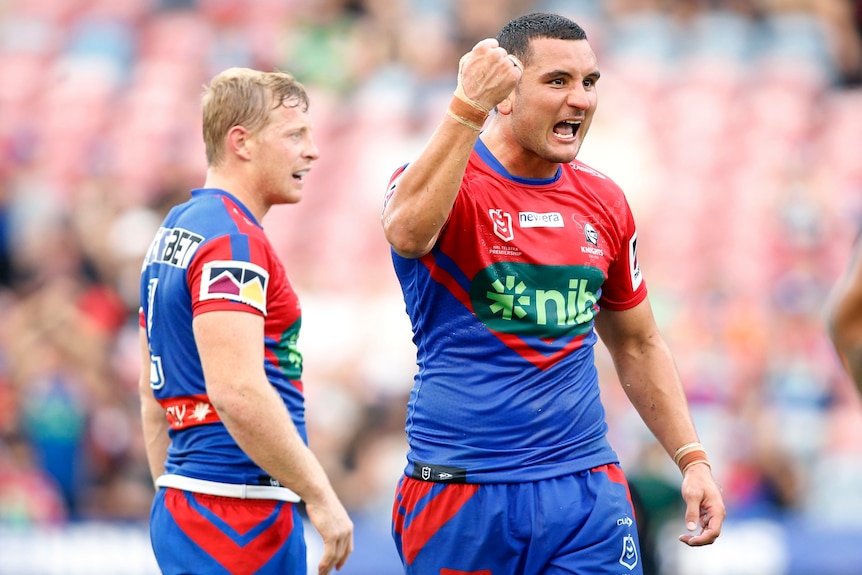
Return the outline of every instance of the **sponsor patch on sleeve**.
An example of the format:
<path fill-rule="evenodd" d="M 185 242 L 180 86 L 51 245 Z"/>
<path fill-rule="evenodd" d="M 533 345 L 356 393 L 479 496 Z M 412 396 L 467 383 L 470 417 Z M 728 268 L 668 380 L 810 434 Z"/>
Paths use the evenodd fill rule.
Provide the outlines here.
<path fill-rule="evenodd" d="M 632 285 L 632 290 L 635 291 L 639 288 L 643 280 L 637 257 L 637 233 L 635 232 L 629 243 L 629 254 L 630 274 Z"/>
<path fill-rule="evenodd" d="M 252 263 L 241 261 L 212 261 L 205 264 L 203 268 L 200 289 L 200 300 L 224 299 L 249 305 L 266 315 L 266 297 L 269 275 L 267 271 Z"/>
<path fill-rule="evenodd" d="M 407 166 L 407 163 L 396 170 L 390 180 L 389 186 L 384 197 L 384 208 L 388 203 L 391 198 L 394 194 L 396 189 L 398 180 L 403 173 Z"/>

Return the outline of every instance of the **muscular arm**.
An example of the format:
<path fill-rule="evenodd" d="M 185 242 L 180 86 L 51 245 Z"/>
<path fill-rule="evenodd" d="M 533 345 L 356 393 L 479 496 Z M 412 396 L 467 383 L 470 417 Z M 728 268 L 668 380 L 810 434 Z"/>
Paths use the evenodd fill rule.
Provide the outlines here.
<path fill-rule="evenodd" d="M 332 487 L 320 463 L 301 438 L 281 398 L 269 382 L 264 371 L 263 318 L 251 313 L 228 311 L 213 311 L 196 316 L 193 326 L 209 398 L 228 431 L 243 451 L 263 469 L 298 494 L 305 502 L 310 519 L 323 538 L 325 546 L 320 572 L 328 573 L 332 566 L 340 568 L 353 548 L 352 535 L 353 526 Z"/>
<path fill-rule="evenodd" d="M 466 127 L 447 116 L 435 131 L 419 158 L 409 165 L 399 179 L 396 190 L 385 206 L 382 219 L 385 236 L 396 252 L 403 257 L 416 258 L 427 254 L 433 246 L 454 204 L 471 152 L 480 133 Z"/>
<path fill-rule="evenodd" d="M 154 397 L 150 384 L 150 371 L 151 363 L 149 353 L 146 329 L 140 328 L 139 335 L 141 362 L 139 381 L 139 393 L 141 401 L 142 426 L 147 458 L 153 482 L 164 473 L 167 451 L 170 441 L 168 434 L 169 427 L 164 410 Z"/>
<path fill-rule="evenodd" d="M 647 426 L 669 455 L 673 455 L 679 447 L 698 440 L 682 384 L 671 353 L 654 320 L 649 300 L 646 299 L 637 306 L 625 311 L 602 310 L 596 318 L 596 329 L 609 351 L 624 391 Z M 679 538 L 690 545 L 703 545 L 712 543 L 719 535 L 726 512 L 719 489 L 712 477 L 710 469 L 707 465 L 693 465 L 687 470 L 683 479 L 682 494 L 687 506 L 685 522 L 691 532 L 700 524 L 703 530 L 698 535 L 684 535 Z"/>
<path fill-rule="evenodd" d="M 847 373 L 851 376 L 860 392 L 862 394 L 862 256 L 862 239 L 857 244 L 852 258 L 842 276 L 834 286 L 826 310 L 826 325 L 833 345 Z"/>
<path fill-rule="evenodd" d="M 385 206 L 382 216 L 385 237 L 396 252 L 403 257 L 418 258 L 428 253 L 432 248 L 455 202 L 472 149 L 479 135 L 478 131 L 446 115 L 417 159 L 409 165 L 399 179 L 396 190 Z M 462 59 L 458 81 L 466 97 L 479 103 L 487 109 L 492 109 L 510 93 L 520 76 L 520 70 L 492 38 L 480 42 Z"/>
<path fill-rule="evenodd" d="M 596 318 L 597 331 L 611 354 L 619 379 L 629 399 L 647 426 L 668 453 L 672 455 L 679 446 L 698 439 L 679 375 L 669 349 L 657 328 L 647 299 L 640 304 L 631 310 L 618 312 L 603 309 Z"/>

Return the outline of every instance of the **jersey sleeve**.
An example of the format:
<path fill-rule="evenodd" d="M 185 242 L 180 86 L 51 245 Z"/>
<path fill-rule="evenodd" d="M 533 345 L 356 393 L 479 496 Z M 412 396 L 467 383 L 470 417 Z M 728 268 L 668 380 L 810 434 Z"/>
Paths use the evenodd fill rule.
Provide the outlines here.
<path fill-rule="evenodd" d="M 188 269 L 187 279 L 191 297 L 193 316 L 210 311 L 243 311 L 263 316 L 267 314 L 267 297 L 270 275 L 270 263 L 267 250 L 260 239 L 244 234 L 234 234 L 216 238 L 203 244 L 197 251 Z"/>
<path fill-rule="evenodd" d="M 620 234 L 617 258 L 608 268 L 608 277 L 603 286 L 600 304 L 605 309 L 620 311 L 633 308 L 647 297 L 647 288 L 639 265 L 637 252 L 638 242 L 637 231 L 633 215 L 629 206 L 623 197 L 617 223 Z"/>

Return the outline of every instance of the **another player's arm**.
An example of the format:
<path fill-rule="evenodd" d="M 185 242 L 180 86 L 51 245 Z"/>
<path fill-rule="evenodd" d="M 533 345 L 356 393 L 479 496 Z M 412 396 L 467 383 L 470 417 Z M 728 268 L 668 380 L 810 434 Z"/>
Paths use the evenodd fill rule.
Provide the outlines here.
<path fill-rule="evenodd" d="M 699 442 L 678 371 L 670 351 L 656 324 L 648 298 L 644 300 L 632 309 L 621 311 L 601 310 L 596 319 L 596 329 L 610 353 L 623 389 L 647 426 L 671 457 L 682 447 Z M 695 535 L 687 534 L 680 536 L 680 540 L 692 546 L 711 544 L 719 535 L 726 511 L 718 485 L 714 482 L 709 465 L 695 464 L 688 466 L 684 464 L 682 495 L 686 505 L 685 521 L 689 531 L 694 531 L 700 524 L 701 532 Z M 705 452 L 702 456 L 693 453 L 694 458 L 705 459 Z"/>
<path fill-rule="evenodd" d="M 141 359 L 139 381 L 139 394 L 141 402 L 142 428 L 145 447 L 149 468 L 154 482 L 160 476 L 164 473 L 168 447 L 171 442 L 168 433 L 169 425 L 165 416 L 165 410 L 156 400 L 150 385 L 150 370 L 151 366 L 146 329 L 141 327 L 139 331 L 140 353 Z"/>
<path fill-rule="evenodd" d="M 826 309 L 826 323 L 830 339 L 847 373 L 851 376 L 860 392 L 862 394 L 862 237 L 857 242 L 852 257 L 839 280 L 832 289 Z"/>
<path fill-rule="evenodd" d="M 301 438 L 281 398 L 267 379 L 264 368 L 264 318 L 256 314 L 237 311 L 210 311 L 196 316 L 192 324 L 205 378 L 208 397 L 228 431 L 243 451 L 262 468 L 284 485 L 296 492 L 305 501 L 309 519 L 322 536 L 325 547 L 318 570 L 322 574 L 343 566 L 353 548 L 353 525 L 318 460 Z"/>
<path fill-rule="evenodd" d="M 470 155 L 488 111 L 492 109 L 510 93 L 520 77 L 520 69 L 494 39 L 487 39 L 480 42 L 462 58 L 459 68 L 458 88 L 447 113 L 416 160 L 410 163 L 398 180 L 396 190 L 387 202 L 382 215 L 384 234 L 395 251 L 403 257 L 416 258 L 427 254 L 432 248 L 454 205 Z"/>

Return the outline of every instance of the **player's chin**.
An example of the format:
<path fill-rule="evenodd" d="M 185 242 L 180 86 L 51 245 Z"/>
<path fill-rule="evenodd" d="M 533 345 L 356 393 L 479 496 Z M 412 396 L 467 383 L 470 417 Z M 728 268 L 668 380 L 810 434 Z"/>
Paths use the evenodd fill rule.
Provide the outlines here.
<path fill-rule="evenodd" d="M 580 149 L 582 141 L 578 138 L 567 140 L 563 140 L 556 138 L 553 144 L 548 151 L 548 160 L 557 163 L 569 163 L 575 159 Z"/>
<path fill-rule="evenodd" d="M 552 154 L 549 160 L 555 163 L 562 164 L 566 164 L 572 162 L 577 157 L 578 148 L 574 148 L 576 149 L 570 150 L 560 151 L 556 153 Z"/>
<path fill-rule="evenodd" d="M 282 192 L 279 196 L 279 203 L 284 204 L 295 204 L 301 201 L 304 195 L 302 185 L 297 185 L 294 183 L 282 191 Z"/>

